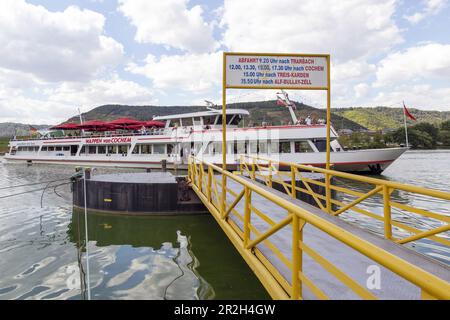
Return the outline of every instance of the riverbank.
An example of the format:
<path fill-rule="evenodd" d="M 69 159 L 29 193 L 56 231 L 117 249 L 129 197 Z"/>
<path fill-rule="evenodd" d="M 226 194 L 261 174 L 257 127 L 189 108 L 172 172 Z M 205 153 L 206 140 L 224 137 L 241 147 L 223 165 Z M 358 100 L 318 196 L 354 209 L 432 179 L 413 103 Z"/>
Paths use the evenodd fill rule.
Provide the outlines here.
<path fill-rule="evenodd" d="M 8 150 L 8 146 L 10 138 L 1 137 L 0 140 L 0 155 L 4 155 Z"/>

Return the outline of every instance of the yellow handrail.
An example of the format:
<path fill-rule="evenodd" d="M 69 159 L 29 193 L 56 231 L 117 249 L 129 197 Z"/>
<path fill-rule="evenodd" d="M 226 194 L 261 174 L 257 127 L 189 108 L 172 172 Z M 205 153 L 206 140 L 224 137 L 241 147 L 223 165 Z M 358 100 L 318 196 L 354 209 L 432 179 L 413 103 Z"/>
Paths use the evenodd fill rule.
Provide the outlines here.
<path fill-rule="evenodd" d="M 291 202 L 279 196 L 248 180 L 214 165 L 192 157 L 189 162 L 189 175 L 193 189 L 202 200 L 244 258 L 251 266 L 260 280 L 274 298 L 301 298 L 301 290 L 297 287 L 303 283 L 311 286 L 312 291 L 318 292 L 322 296 L 319 289 L 303 274 L 301 264 L 302 232 L 304 223 L 308 223 L 397 274 L 408 281 L 422 289 L 422 296 L 430 296 L 440 299 L 450 299 L 450 284 L 434 275 L 358 237 L 330 222 L 313 214 Z M 217 209 L 208 198 L 211 193 L 211 184 L 208 179 L 208 185 L 204 187 L 200 186 L 197 177 L 199 173 L 200 163 L 208 169 L 208 177 L 214 171 L 236 182 L 244 188 L 244 221 L 243 232 L 237 229 L 228 216 L 221 216 L 221 209 L 226 207 L 227 203 L 221 203 Z M 269 262 L 261 256 L 256 244 L 261 241 L 267 241 L 268 235 L 278 232 L 286 223 L 293 227 L 292 237 L 293 243 L 293 259 L 290 263 L 289 268 L 293 272 L 292 279 L 292 284 L 289 289 L 287 284 L 279 280 L 280 276 Z M 250 241 L 250 232 L 252 228 L 250 217 L 252 211 L 251 206 L 251 193 L 255 193 L 286 210 L 291 217 L 286 217 L 282 222 L 273 226 L 255 240 Z M 331 270 L 336 275 L 356 293 L 365 298 L 375 298 L 370 292 L 349 280 L 347 276 L 331 265 Z M 223 201 L 224 196 L 216 194 L 217 201 Z M 330 262 L 326 262 L 326 266 L 330 267 Z M 320 262 L 326 261 L 322 256 Z M 228 188 L 223 188 L 227 192 Z"/>
<path fill-rule="evenodd" d="M 438 233 L 444 233 L 450 230 L 450 217 L 446 215 L 435 213 L 422 209 L 412 207 L 396 202 L 391 199 L 391 193 L 395 190 L 419 194 L 425 196 L 437 198 L 444 200 L 450 200 L 450 193 L 406 184 L 332 170 L 329 170 L 312 166 L 274 160 L 266 158 L 246 155 L 242 155 L 240 169 L 241 174 L 247 171 L 250 178 L 254 180 L 258 177 L 265 180 L 267 185 L 272 185 L 274 181 L 279 183 L 285 188 L 287 193 L 291 193 L 295 190 L 312 196 L 320 208 L 326 212 L 335 215 L 339 215 L 350 210 L 382 221 L 384 225 L 384 234 L 386 239 L 390 239 L 402 244 L 417 240 L 422 238 L 426 238 L 450 247 L 450 241 L 443 237 L 437 236 Z M 446 225 L 435 227 L 437 228 L 430 230 L 419 230 L 400 222 L 392 220 L 392 208 L 434 219 Z M 263 173 L 259 174 L 258 170 L 262 172 L 264 165 L 272 167 L 274 163 L 281 167 L 290 167 L 291 175 L 295 168 L 296 173 L 304 183 L 306 190 L 295 185 L 295 182 L 288 183 L 281 179 L 276 179 L 272 176 L 268 179 Z M 357 205 L 368 198 L 377 194 L 381 195 L 383 199 L 383 215 L 382 219 L 378 219 L 377 215 L 359 208 Z M 357 192 L 343 187 L 332 185 L 329 180 L 332 177 L 336 177 L 364 183 L 372 185 L 372 190 L 366 193 Z M 332 191 L 342 192 L 352 196 L 358 196 L 355 200 L 350 203 L 345 203 L 331 197 Z M 299 170 L 310 172 L 320 173 L 325 176 L 325 183 L 302 177 Z M 393 226 L 405 230 L 413 235 L 400 239 L 394 238 L 392 234 Z M 310 183 L 325 187 L 325 195 L 319 194 L 310 189 Z M 341 207 L 337 211 L 332 211 L 331 204 Z M 250 172 L 245 158 L 249 159 L 248 163 L 254 164 Z M 279 172 L 280 175 L 288 174 L 289 170 L 285 172 Z M 321 200 L 326 201 L 324 206 Z M 291 180 L 295 179 L 291 176 Z"/>

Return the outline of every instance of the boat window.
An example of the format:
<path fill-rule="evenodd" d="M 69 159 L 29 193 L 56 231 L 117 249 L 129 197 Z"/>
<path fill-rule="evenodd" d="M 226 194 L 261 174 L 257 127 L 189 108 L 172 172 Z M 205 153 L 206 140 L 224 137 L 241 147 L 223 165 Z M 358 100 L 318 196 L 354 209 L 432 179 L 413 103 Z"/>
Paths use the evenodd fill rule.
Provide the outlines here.
<path fill-rule="evenodd" d="M 213 146 L 212 149 L 212 153 L 215 154 L 221 154 L 222 152 L 222 142 L 215 142 L 211 145 Z"/>
<path fill-rule="evenodd" d="M 238 154 L 243 154 L 247 153 L 247 146 L 246 141 L 237 141 L 237 148 Z"/>
<path fill-rule="evenodd" d="M 141 154 L 151 154 L 152 152 L 152 145 L 148 144 L 144 144 L 142 145 L 141 146 Z"/>
<path fill-rule="evenodd" d="M 56 146 L 55 149 L 55 151 L 62 151 L 62 146 Z"/>
<path fill-rule="evenodd" d="M 313 152 L 313 150 L 309 144 L 308 141 L 295 141 L 294 146 L 295 144 L 295 153 L 312 152 Z"/>
<path fill-rule="evenodd" d="M 117 146 L 115 145 L 111 145 L 107 147 L 108 151 L 108 154 L 116 154 L 117 152 Z"/>
<path fill-rule="evenodd" d="M 156 154 L 165 154 L 166 152 L 166 145 L 164 144 L 154 144 L 153 147 L 153 153 Z"/>
<path fill-rule="evenodd" d="M 80 150 L 80 154 L 84 154 L 85 152 L 85 146 L 82 146 Z M 49 146 L 49 150 L 50 152 L 50 148 Z"/>
<path fill-rule="evenodd" d="M 271 141 L 269 146 L 269 150 L 271 154 L 277 154 L 278 152 L 278 141 Z"/>
<path fill-rule="evenodd" d="M 47 151 L 47 146 L 43 146 L 41 150 L 42 151 Z"/>
<path fill-rule="evenodd" d="M 53 146 L 49 146 L 51 147 L 48 147 L 48 151 L 54 151 L 54 147 Z"/>
<path fill-rule="evenodd" d="M 197 142 L 193 143 L 193 147 L 191 143 L 191 152 L 193 151 L 195 156 L 197 154 L 198 154 L 201 149 L 202 145 L 202 143 L 200 142 Z"/>
<path fill-rule="evenodd" d="M 290 153 L 291 151 L 290 141 L 284 141 L 279 143 L 279 153 Z"/>
<path fill-rule="evenodd" d="M 128 151 L 128 145 L 119 145 L 118 148 L 118 153 L 121 154 L 126 154 Z"/>
<path fill-rule="evenodd" d="M 135 146 L 132 151 L 132 154 L 139 154 L 140 152 L 140 145 L 135 145 Z"/>
<path fill-rule="evenodd" d="M 262 153 L 267 154 L 267 141 L 259 141 L 259 153 Z"/>
<path fill-rule="evenodd" d="M 319 152 L 326 152 L 326 140 L 324 139 L 314 139 L 313 142 L 314 144 L 317 148 Z"/>
<path fill-rule="evenodd" d="M 227 115 L 226 118 L 226 123 L 229 124 L 232 119 L 234 115 Z M 217 125 L 221 125 L 222 123 L 222 116 L 221 114 L 218 118 L 216 125 L 217 123 Z M 234 123 L 234 118 L 233 121 Z"/>
<path fill-rule="evenodd" d="M 256 141 L 249 141 L 249 152 L 254 154 L 258 153 L 258 142 Z"/>
<path fill-rule="evenodd" d="M 64 146 L 63 149 L 63 151 L 69 151 L 70 149 L 70 147 L 68 146 Z"/>
<path fill-rule="evenodd" d="M 105 154 L 106 152 L 106 146 L 98 146 L 98 154 Z"/>
<path fill-rule="evenodd" d="M 172 144 L 167 144 L 167 154 L 171 154 L 173 153 L 174 145 Z"/>
<path fill-rule="evenodd" d="M 96 152 L 97 147 L 95 146 L 89 146 L 88 149 L 88 153 L 91 154 L 95 154 Z"/>
<path fill-rule="evenodd" d="M 201 120 L 201 118 L 199 117 L 195 117 L 194 116 L 193 121 L 194 126 L 198 126 L 202 125 Z"/>
<path fill-rule="evenodd" d="M 230 125 L 235 125 L 237 126 L 242 119 L 242 115 L 233 115 L 235 116 L 231 117 L 231 120 L 227 122 Z"/>
<path fill-rule="evenodd" d="M 191 126 L 193 125 L 193 121 L 192 118 L 183 118 L 182 121 L 182 125 L 185 126 Z"/>
<path fill-rule="evenodd" d="M 204 125 L 213 125 L 215 120 L 216 116 L 207 116 L 203 118 Z"/>
<path fill-rule="evenodd" d="M 170 123 L 170 127 L 179 127 L 180 125 L 180 119 L 172 119 Z"/>

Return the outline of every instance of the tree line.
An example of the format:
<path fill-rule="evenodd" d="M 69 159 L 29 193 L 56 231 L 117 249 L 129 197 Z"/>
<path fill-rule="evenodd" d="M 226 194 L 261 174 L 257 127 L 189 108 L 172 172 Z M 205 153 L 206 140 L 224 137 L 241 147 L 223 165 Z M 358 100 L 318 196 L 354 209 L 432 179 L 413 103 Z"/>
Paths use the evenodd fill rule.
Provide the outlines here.
<path fill-rule="evenodd" d="M 450 120 L 447 120 L 438 125 L 425 122 L 418 123 L 408 127 L 408 134 L 409 146 L 413 149 L 421 149 L 450 148 Z M 340 143 L 345 147 L 350 148 L 382 148 L 395 146 L 406 145 L 405 132 L 404 127 L 400 127 L 394 131 L 385 133 L 379 132 L 374 133 L 362 132 L 354 132 L 349 135 L 342 135 L 339 139 Z"/>

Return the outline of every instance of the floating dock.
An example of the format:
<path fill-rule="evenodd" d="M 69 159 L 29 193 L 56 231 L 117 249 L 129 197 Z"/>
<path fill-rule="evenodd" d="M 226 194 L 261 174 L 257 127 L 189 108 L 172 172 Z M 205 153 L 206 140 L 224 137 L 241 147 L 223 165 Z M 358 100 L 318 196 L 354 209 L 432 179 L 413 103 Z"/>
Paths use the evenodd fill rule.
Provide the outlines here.
<path fill-rule="evenodd" d="M 166 215 L 207 213 L 206 209 L 197 196 L 188 186 L 184 177 L 177 177 L 168 172 L 139 172 L 135 173 L 121 173 L 94 175 L 86 174 L 86 205 L 89 210 L 119 214 L 140 215 Z M 73 181 L 73 204 L 75 207 L 84 208 L 84 177 Z"/>

